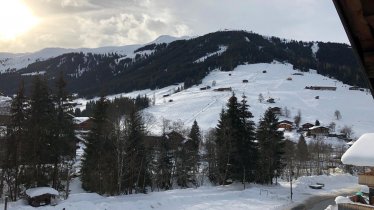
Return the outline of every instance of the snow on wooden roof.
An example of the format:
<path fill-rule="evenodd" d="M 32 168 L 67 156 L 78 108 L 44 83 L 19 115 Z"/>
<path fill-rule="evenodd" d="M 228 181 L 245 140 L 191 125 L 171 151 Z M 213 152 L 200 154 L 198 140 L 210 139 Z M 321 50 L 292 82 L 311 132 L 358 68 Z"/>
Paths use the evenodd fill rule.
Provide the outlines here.
<path fill-rule="evenodd" d="M 374 133 L 366 133 L 361 136 L 343 155 L 341 159 L 341 161 L 345 164 L 349 165 L 362 166 L 367 166 L 374 167 Z"/>
<path fill-rule="evenodd" d="M 318 128 L 329 129 L 323 126 L 312 126 L 314 127 L 310 127 L 309 130 L 313 130 Z"/>
<path fill-rule="evenodd" d="M 90 117 L 75 117 L 73 120 L 74 123 L 76 124 L 80 124 L 90 119 L 88 118 Z"/>
<path fill-rule="evenodd" d="M 26 195 L 30 197 L 31 198 L 46 194 L 55 195 L 59 195 L 58 191 L 50 187 L 39 187 L 35 188 L 31 188 L 25 191 Z"/>

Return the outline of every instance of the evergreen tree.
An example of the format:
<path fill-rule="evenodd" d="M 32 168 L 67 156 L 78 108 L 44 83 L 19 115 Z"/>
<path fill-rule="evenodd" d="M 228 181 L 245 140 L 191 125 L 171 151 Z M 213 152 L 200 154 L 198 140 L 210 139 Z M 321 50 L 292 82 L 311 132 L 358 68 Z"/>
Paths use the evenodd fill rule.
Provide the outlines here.
<path fill-rule="evenodd" d="M 305 168 L 306 166 L 306 162 L 308 161 L 309 157 L 308 145 L 306 143 L 305 139 L 303 135 L 300 135 L 298 142 L 296 146 L 296 158 L 299 162 L 299 166 L 297 171 L 297 175 L 299 175 L 299 172 L 300 168 Z"/>
<path fill-rule="evenodd" d="M 230 98 L 227 105 L 227 111 L 222 110 L 219 122 L 216 129 L 217 162 L 219 178 L 219 183 L 223 183 L 228 179 L 240 181 L 244 183 L 248 181 L 254 180 L 254 173 L 256 168 L 257 150 L 255 142 L 255 130 L 253 121 L 249 119 L 253 117 L 251 112 L 248 109 L 249 105 L 247 105 L 246 97 L 243 95 L 241 103 L 238 102 L 234 93 Z"/>
<path fill-rule="evenodd" d="M 257 131 L 257 138 L 259 145 L 259 153 L 260 153 L 258 174 L 258 182 L 265 184 L 273 184 L 273 177 L 278 177 L 283 167 L 281 160 L 284 152 L 284 148 L 283 133 L 278 131 L 277 130 L 278 119 L 274 113 L 269 108 L 265 113 L 263 117 L 260 121 Z"/>
<path fill-rule="evenodd" d="M 193 123 L 192 127 L 188 136 L 188 141 L 184 142 L 178 156 L 179 162 L 178 160 L 177 173 L 177 182 L 179 186 L 184 187 L 188 187 L 188 183 L 192 183 L 193 185 L 197 186 L 196 174 L 198 171 L 198 167 L 200 159 L 199 154 L 199 146 L 201 142 L 201 138 L 200 129 L 198 125 L 196 119 Z"/>
<path fill-rule="evenodd" d="M 29 134 L 25 146 L 27 151 L 28 157 L 27 161 L 29 168 L 26 180 L 27 181 L 26 186 L 42 186 L 48 184 L 48 167 L 47 163 L 53 163 L 52 159 L 54 144 L 54 140 L 56 132 L 56 113 L 55 106 L 48 87 L 46 79 L 42 79 L 38 76 L 34 78 L 30 103 L 30 117 L 28 121 L 28 126 Z"/>
<path fill-rule="evenodd" d="M 133 106 L 133 108 L 126 121 L 126 133 L 125 154 L 126 154 L 125 158 L 127 166 L 127 169 L 125 173 L 125 180 L 127 188 L 126 191 L 127 194 L 132 194 L 134 189 L 136 193 L 139 192 L 146 193 L 146 186 L 150 184 L 145 182 L 149 179 L 149 175 L 147 169 L 148 165 L 148 161 L 147 154 L 145 149 L 144 140 L 144 126 L 139 112 Z"/>
<path fill-rule="evenodd" d="M 256 137 L 255 134 L 255 123 L 250 119 L 254 117 L 249 110 L 249 106 L 247 103 L 246 96 L 243 94 L 239 110 L 241 122 L 240 133 L 240 138 L 238 138 L 238 152 L 240 159 L 241 168 L 243 173 L 242 179 L 243 183 L 247 182 L 254 181 L 255 177 L 255 172 L 257 168 L 258 148 L 255 142 Z"/>
<path fill-rule="evenodd" d="M 27 133 L 26 126 L 28 115 L 27 99 L 24 94 L 24 84 L 22 80 L 19 88 L 15 98 L 12 102 L 11 107 L 11 122 L 8 127 L 7 138 L 7 159 L 4 163 L 5 166 L 3 170 L 4 174 L 2 176 L 11 177 L 13 178 L 7 179 L 8 190 L 10 199 L 14 201 L 19 197 L 19 185 L 20 168 L 23 162 L 27 156 L 22 150 L 25 142 L 25 138 Z"/>
<path fill-rule="evenodd" d="M 55 134 L 52 140 L 52 159 L 54 167 L 52 178 L 52 187 L 58 190 L 59 182 L 59 164 L 69 167 L 68 165 L 69 161 L 73 160 L 75 152 L 75 137 L 72 116 L 71 114 L 72 110 L 72 106 L 69 105 L 68 100 L 68 94 L 66 91 L 66 83 L 61 72 L 59 78 L 56 83 L 56 88 L 57 90 L 54 96 L 54 102 L 56 106 L 57 115 L 56 122 Z"/>
<path fill-rule="evenodd" d="M 85 190 L 96 192 L 103 194 L 107 193 L 112 194 L 117 192 L 117 180 L 116 176 L 117 174 L 116 159 L 114 155 L 115 151 L 113 140 L 113 136 L 111 136 L 112 126 L 111 122 L 107 118 L 106 114 L 108 103 L 104 97 L 101 97 L 96 106 L 93 117 L 93 125 L 86 141 L 86 146 L 82 160 L 81 176 L 82 186 Z"/>
<path fill-rule="evenodd" d="M 172 155 L 170 145 L 170 143 L 164 132 L 160 141 L 158 150 L 156 155 L 157 159 L 156 174 L 156 184 L 158 189 L 164 189 L 166 190 L 171 189 L 172 185 L 171 181 L 172 177 L 172 166 L 173 168 L 172 159 Z"/>
<path fill-rule="evenodd" d="M 222 109 L 221 113 L 220 114 L 220 118 L 218 124 L 216 128 L 216 143 L 217 165 L 217 182 L 220 184 L 225 184 L 226 180 L 230 177 L 231 155 L 233 149 L 232 140 L 232 136 L 231 123 L 226 112 Z"/>

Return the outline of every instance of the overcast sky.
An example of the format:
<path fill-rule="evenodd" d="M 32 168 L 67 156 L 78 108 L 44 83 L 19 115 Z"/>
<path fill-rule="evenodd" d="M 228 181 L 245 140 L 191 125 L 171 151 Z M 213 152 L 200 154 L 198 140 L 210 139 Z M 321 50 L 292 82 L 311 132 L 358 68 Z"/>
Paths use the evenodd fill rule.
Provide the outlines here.
<path fill-rule="evenodd" d="M 328 41 L 349 43 L 333 4 L 331 0 L 21 0 L 38 20 L 37 24 L 27 31 L 11 39 L 0 39 L 0 51 L 17 52 L 33 51 L 48 47 L 63 47 L 67 48 L 113 46 L 150 42 L 159 36 L 166 34 L 176 36 L 194 36 L 225 29 L 242 29 L 265 35 L 277 36 L 282 38 L 311 41 Z M 1 1 L 14 1 L 12 0 L 0 0 Z"/>

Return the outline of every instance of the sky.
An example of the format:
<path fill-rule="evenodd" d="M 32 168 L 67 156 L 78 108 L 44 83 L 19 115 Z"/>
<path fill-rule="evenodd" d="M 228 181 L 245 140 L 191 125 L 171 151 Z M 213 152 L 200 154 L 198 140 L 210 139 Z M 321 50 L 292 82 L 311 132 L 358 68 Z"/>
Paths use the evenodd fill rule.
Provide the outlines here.
<path fill-rule="evenodd" d="M 152 41 L 161 35 L 184 36 L 197 36 L 216 31 L 228 29 L 252 31 L 264 35 L 306 41 L 327 41 L 349 43 L 334 6 L 331 0 L 201 0 L 0 0 L 0 52 L 31 52 L 50 47 L 76 48 L 85 47 L 117 46 L 148 43 Z"/>

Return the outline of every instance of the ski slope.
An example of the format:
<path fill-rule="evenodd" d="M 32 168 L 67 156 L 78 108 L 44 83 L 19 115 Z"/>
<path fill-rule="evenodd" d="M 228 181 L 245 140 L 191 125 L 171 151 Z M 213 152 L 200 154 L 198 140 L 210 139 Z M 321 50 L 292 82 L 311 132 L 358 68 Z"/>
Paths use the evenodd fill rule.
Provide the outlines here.
<path fill-rule="evenodd" d="M 282 108 L 286 107 L 290 112 L 290 118 L 280 116 L 280 120 L 286 119 L 291 121 L 300 109 L 302 117 L 301 124 L 309 122 L 314 124 L 318 119 L 322 126 L 327 126 L 332 122 L 336 122 L 336 133 L 344 126 L 351 126 L 354 132 L 353 136 L 358 137 L 365 133 L 374 131 L 374 101 L 369 91 L 349 90 L 350 86 L 336 80 L 318 74 L 313 70 L 302 75 L 292 75 L 299 72 L 293 69 L 291 64 L 274 62 L 269 64 L 265 63 L 242 65 L 229 72 L 213 71 L 203 79 L 202 84 L 174 93 L 181 84 L 169 86 L 161 89 L 153 90 L 143 90 L 108 96 L 109 100 L 120 96 L 133 97 L 140 95 L 146 95 L 151 99 L 155 98 L 155 104 L 144 111 L 146 116 L 153 116 L 149 132 L 156 134 L 160 134 L 163 119 L 182 122 L 187 127 L 191 126 L 195 119 L 203 131 L 216 127 L 221 110 L 226 107 L 227 102 L 233 93 L 229 91 L 219 92 L 213 90 L 219 88 L 231 87 L 239 101 L 244 93 L 254 116 L 253 120 L 257 124 L 267 108 L 276 106 Z M 326 91 L 305 89 L 306 86 L 337 86 L 337 91 Z M 258 97 L 261 93 L 265 99 L 274 98 L 276 103 L 259 102 Z M 82 104 L 79 108 L 84 109 L 88 99 L 77 99 L 77 103 Z M 341 120 L 336 120 L 334 114 L 335 110 L 339 110 L 342 116 Z M 214 80 L 217 85 L 207 90 L 200 90 L 201 87 L 212 86 Z M 248 83 L 243 83 L 243 80 L 248 80 Z M 286 80 L 289 76 L 293 80 Z M 263 73 L 264 69 L 268 73 Z M 319 95 L 319 99 L 314 98 Z M 166 97 L 163 95 L 171 95 Z"/>
<path fill-rule="evenodd" d="M 156 105 L 149 108 L 144 112 L 152 114 L 158 121 L 157 125 L 160 125 L 163 118 L 174 121 L 181 120 L 187 126 L 191 126 L 193 121 L 196 119 L 201 128 L 205 130 L 216 127 L 219 118 L 219 114 L 222 108 L 225 108 L 227 101 L 232 94 L 231 92 L 217 92 L 212 90 L 218 88 L 231 87 L 240 101 L 242 94 L 246 94 L 250 110 L 254 116 L 254 121 L 257 123 L 267 108 L 276 106 L 282 108 L 287 107 L 291 113 L 289 118 L 281 117 L 279 118 L 292 121 L 299 109 L 303 118 L 301 124 L 308 122 L 313 123 L 318 119 L 321 123 L 321 125 L 328 126 L 331 122 L 335 122 L 337 131 L 345 125 L 352 127 L 357 137 L 364 133 L 373 131 L 374 123 L 374 102 L 372 97 L 369 93 L 356 90 L 349 90 L 349 86 L 342 83 L 336 80 L 325 77 L 318 74 L 312 70 L 308 73 L 304 73 L 304 76 L 294 75 L 297 71 L 293 70 L 290 64 L 273 63 L 271 64 L 258 64 L 244 65 L 237 67 L 233 72 L 225 72 L 215 71 L 211 73 L 203 80 L 202 84 L 171 95 L 165 98 L 161 97 L 166 93 L 172 93 L 176 86 L 174 86 L 154 91 L 147 92 L 148 97 L 152 98 L 153 93 L 156 97 Z M 305 86 L 337 86 L 337 91 L 322 91 L 305 89 Z M 270 98 L 274 98 L 276 103 L 272 104 L 266 102 L 260 103 L 258 97 L 261 92 L 265 99 Z M 200 90 L 200 88 L 208 85 L 212 86 L 212 81 L 216 81 L 216 86 L 208 90 Z M 335 110 L 339 110 L 343 118 L 337 121 L 334 116 Z M 125 95 L 132 96 L 145 93 L 145 91 L 141 91 Z M 249 83 L 242 83 L 246 79 Z M 264 69 L 268 73 L 262 73 Z M 292 80 L 286 80 L 290 76 Z M 154 133 L 162 129 L 158 128 Z M 319 95 L 319 99 L 314 98 Z M 174 101 L 169 102 L 170 98 Z"/>

